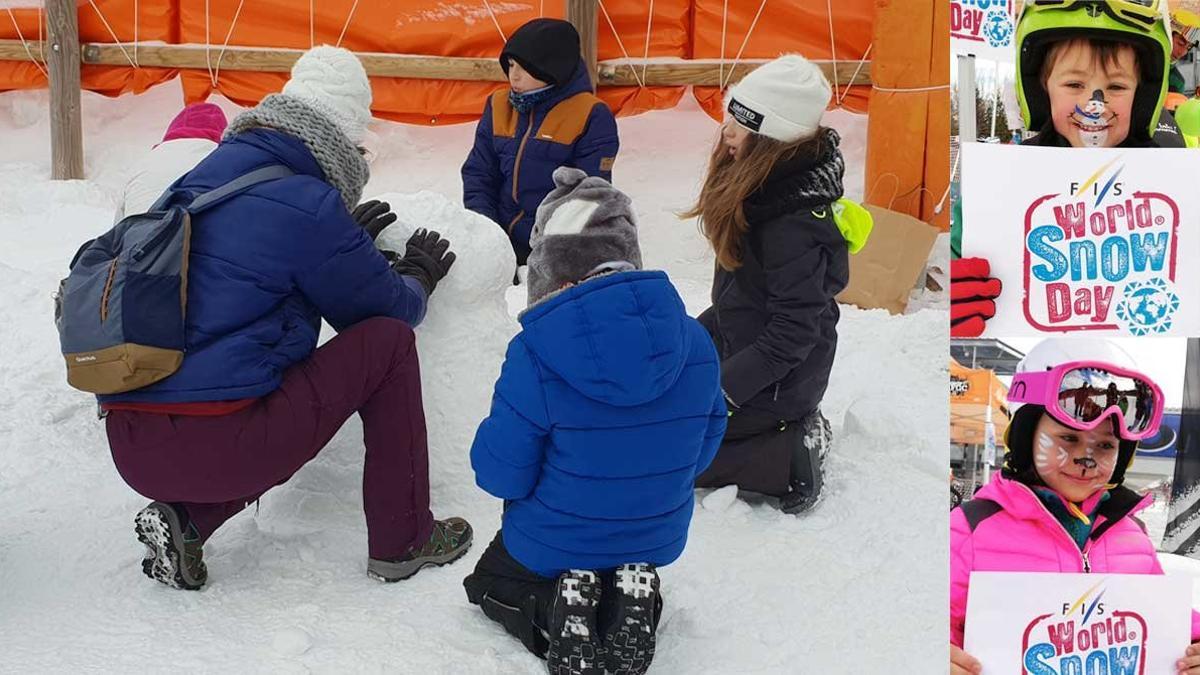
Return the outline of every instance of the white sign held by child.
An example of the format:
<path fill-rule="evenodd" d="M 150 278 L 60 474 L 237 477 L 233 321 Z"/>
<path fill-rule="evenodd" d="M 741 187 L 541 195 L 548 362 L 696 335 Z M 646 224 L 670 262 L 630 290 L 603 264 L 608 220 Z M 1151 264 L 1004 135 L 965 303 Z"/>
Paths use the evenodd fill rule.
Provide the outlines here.
<path fill-rule="evenodd" d="M 984 257 L 1004 286 L 996 304 L 996 316 L 987 322 L 986 335 L 1001 336 L 1064 334 L 1085 331 L 1095 334 L 1144 336 L 1200 334 L 1200 190 L 1196 190 L 1195 177 L 1200 174 L 1200 153 L 1182 150 L 1021 147 L 973 143 L 964 145 L 963 190 L 963 257 Z"/>
<path fill-rule="evenodd" d="M 1014 0 L 950 0 L 951 51 L 956 54 L 969 54 L 982 58 L 1012 63 L 1015 59 L 1015 33 Z"/>
<path fill-rule="evenodd" d="M 1183 656 L 1190 642 L 1192 579 L 1178 576 L 975 572 L 971 574 L 964 650 L 982 662 L 984 673 L 1018 673 L 1022 675 L 1061 675 L 1073 673 L 1096 675 L 1175 675 L 1175 663 Z"/>

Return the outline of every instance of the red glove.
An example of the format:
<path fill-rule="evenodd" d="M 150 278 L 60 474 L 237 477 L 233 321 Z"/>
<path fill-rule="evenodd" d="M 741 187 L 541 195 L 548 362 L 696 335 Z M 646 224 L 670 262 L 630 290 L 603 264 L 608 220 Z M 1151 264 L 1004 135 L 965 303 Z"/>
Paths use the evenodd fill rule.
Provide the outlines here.
<path fill-rule="evenodd" d="M 989 261 L 982 258 L 964 258 L 951 261 L 951 337 L 978 337 L 984 332 L 986 321 L 995 315 L 996 309 L 994 300 L 998 297 L 1002 289 L 1001 280 L 991 277 Z"/>

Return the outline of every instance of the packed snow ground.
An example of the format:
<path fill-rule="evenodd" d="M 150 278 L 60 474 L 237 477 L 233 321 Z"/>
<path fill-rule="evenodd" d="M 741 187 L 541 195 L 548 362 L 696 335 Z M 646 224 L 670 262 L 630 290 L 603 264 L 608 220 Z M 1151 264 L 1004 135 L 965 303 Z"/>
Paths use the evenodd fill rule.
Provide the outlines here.
<path fill-rule="evenodd" d="M 50 182 L 46 92 L 0 93 L 0 649 L 0 671 L 11 672 L 236 672 L 544 673 L 544 666 L 466 601 L 460 584 L 499 525 L 500 504 L 474 486 L 466 455 L 475 425 L 484 413 L 502 353 L 469 339 L 481 313 L 457 322 L 434 312 L 472 312 L 471 306 L 433 306 L 422 340 L 435 330 L 456 334 L 456 341 L 422 347 L 430 432 L 434 514 L 466 516 L 476 528 L 477 543 L 464 560 L 389 586 L 365 576 L 365 528 L 360 510 L 361 428 L 353 419 L 319 458 L 219 531 L 206 546 L 210 583 L 201 593 L 178 592 L 147 580 L 140 572 L 141 547 L 132 535 L 133 515 L 146 501 L 126 487 L 113 467 L 92 398 L 67 388 L 52 321 L 51 295 L 78 243 L 107 229 L 123 178 L 139 155 L 156 142 L 181 103 L 179 89 L 170 84 L 141 96 L 110 100 L 83 95 L 88 181 Z M 838 436 L 829 460 L 827 500 L 799 519 L 732 499 L 729 491 L 700 495 L 687 549 L 680 561 L 662 570 L 666 604 L 652 673 L 739 673 L 944 672 L 946 635 L 947 313 L 928 309 L 904 317 L 846 307 L 839 328 L 841 343 L 824 409 Z M 713 259 L 695 224 L 674 217 L 696 193 L 717 126 L 685 98 L 679 109 L 620 120 L 622 149 L 615 180 L 637 207 L 646 267 L 667 269 L 694 314 L 706 306 Z M 456 201 L 461 190 L 458 168 L 472 141 L 472 126 L 422 128 L 379 123 L 370 142 L 375 155 L 368 195 L 433 191 Z M 830 122 L 843 133 L 849 195 L 861 197 L 866 119 L 836 112 Z M 479 311 L 505 319 L 492 303 Z"/>

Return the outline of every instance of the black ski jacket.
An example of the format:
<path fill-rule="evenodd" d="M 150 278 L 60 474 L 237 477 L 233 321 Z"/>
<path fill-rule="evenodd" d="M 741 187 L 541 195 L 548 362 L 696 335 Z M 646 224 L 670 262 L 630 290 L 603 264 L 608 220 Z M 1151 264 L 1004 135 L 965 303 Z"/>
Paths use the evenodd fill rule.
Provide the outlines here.
<path fill-rule="evenodd" d="M 831 204 L 841 197 L 843 166 L 836 132 L 825 130 L 827 140 L 821 158 L 795 158 L 776 167 L 763 186 L 743 203 L 750 229 L 741 241 L 742 266 L 732 272 L 717 267 L 712 292 L 712 306 L 698 318 L 714 338 L 722 364 L 722 387 L 732 406 L 768 413 L 781 420 L 798 421 L 817 408 L 825 392 L 836 349 L 839 310 L 835 297 L 849 282 L 848 244 L 835 222 Z"/>

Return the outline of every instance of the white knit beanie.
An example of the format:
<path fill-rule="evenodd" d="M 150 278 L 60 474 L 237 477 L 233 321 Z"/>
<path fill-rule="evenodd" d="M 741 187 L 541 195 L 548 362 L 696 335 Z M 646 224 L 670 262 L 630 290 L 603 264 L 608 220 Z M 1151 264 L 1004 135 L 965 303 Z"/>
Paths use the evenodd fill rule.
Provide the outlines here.
<path fill-rule="evenodd" d="M 372 93 L 368 77 L 360 61 L 352 52 L 341 48 L 324 45 L 315 47 L 305 52 L 292 68 L 290 80 L 285 84 L 282 93 L 302 101 L 330 119 L 357 146 L 364 138 L 367 126 L 371 120 Z"/>
<path fill-rule="evenodd" d="M 791 54 L 782 56 L 757 68 L 730 89 L 725 100 L 728 116 L 750 131 L 787 143 L 811 136 L 818 130 L 822 116 L 832 97 L 831 87 L 820 68 L 800 55 Z"/>

